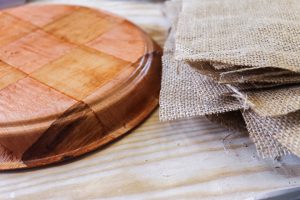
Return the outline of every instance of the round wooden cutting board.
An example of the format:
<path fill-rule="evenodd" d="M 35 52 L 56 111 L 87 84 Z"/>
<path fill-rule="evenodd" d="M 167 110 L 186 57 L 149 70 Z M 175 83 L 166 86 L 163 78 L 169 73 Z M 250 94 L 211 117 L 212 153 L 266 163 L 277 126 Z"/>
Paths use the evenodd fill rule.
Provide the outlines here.
<path fill-rule="evenodd" d="M 34 167 L 61 161 L 78 156 L 93 150 L 115 139 L 133 128 L 146 118 L 157 105 L 160 86 L 161 68 L 161 50 L 143 31 L 125 19 L 113 15 L 106 12 L 78 6 L 52 5 L 29 5 L 1 11 L 0 16 L 0 170 Z"/>

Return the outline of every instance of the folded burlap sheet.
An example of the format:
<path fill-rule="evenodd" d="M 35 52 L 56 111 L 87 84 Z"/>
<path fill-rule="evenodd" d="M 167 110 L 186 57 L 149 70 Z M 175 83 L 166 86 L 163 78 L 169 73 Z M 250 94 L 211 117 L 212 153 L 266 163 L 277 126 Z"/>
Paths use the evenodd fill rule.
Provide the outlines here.
<path fill-rule="evenodd" d="M 238 111 L 232 111 L 221 113 L 206 115 L 206 116 L 210 121 L 218 123 L 232 131 L 238 131 L 238 132 L 247 134 L 248 133 L 245 122 L 243 118 L 243 116 L 240 110 L 236 110 Z"/>
<path fill-rule="evenodd" d="M 176 36 L 176 50 L 175 55 L 176 59 L 193 62 L 203 61 L 204 62 L 222 63 L 226 69 L 236 65 L 253 67 L 272 67 L 290 70 L 296 72 L 300 72 L 300 5 L 299 0 L 184 0 L 182 3 L 182 11 L 179 17 Z"/>
<path fill-rule="evenodd" d="M 203 0 L 199 1 L 193 0 L 184 1 L 182 5 L 180 0 L 168 2 L 167 13 L 171 13 L 172 28 L 164 49 L 162 86 L 160 100 L 160 119 L 167 120 L 205 115 L 211 120 L 222 124 L 232 129 L 242 131 L 244 126 L 244 117 L 250 136 L 256 145 L 259 153 L 262 157 L 276 158 L 291 152 L 299 156 L 300 143 L 298 138 L 300 131 L 299 117 L 300 101 L 300 86 L 294 84 L 299 82 L 299 74 L 295 73 L 299 71 L 299 59 L 296 55 L 299 51 L 299 40 L 294 41 L 293 35 L 299 37 L 299 11 L 294 9 L 300 5 L 293 1 L 289 1 L 285 4 L 277 0 L 273 1 L 247 0 L 240 1 L 234 0 Z M 269 40 L 264 36 L 258 40 L 258 35 L 263 35 L 269 33 Z M 265 14 L 266 2 L 272 7 Z M 282 26 L 288 27 L 287 31 L 281 30 Z M 229 32 L 234 33 L 235 37 L 231 37 Z M 287 10 L 290 6 L 294 8 Z M 223 21 L 226 26 L 222 25 Z"/>
<path fill-rule="evenodd" d="M 181 61 L 176 61 L 174 58 L 175 44 L 175 35 L 178 18 L 178 12 L 180 12 L 181 6 L 181 1 L 175 0 L 167 3 L 167 13 L 172 22 L 172 28 L 164 47 L 162 80 L 160 96 L 160 120 L 169 120 L 192 117 L 215 113 L 220 113 L 228 111 L 237 110 L 243 108 L 238 99 L 235 98 L 225 94 L 232 92 L 231 89 L 224 85 L 219 85 L 212 80 L 212 79 L 201 74 L 195 69 L 191 67 L 187 64 Z"/>
<path fill-rule="evenodd" d="M 219 83 L 224 84 L 247 83 L 258 83 L 289 84 L 300 83 L 300 74 L 298 73 L 292 72 L 288 70 L 273 68 L 275 67 L 269 67 L 263 68 L 259 67 L 255 68 L 243 68 L 239 66 L 231 67 L 232 70 L 219 69 L 215 69 L 213 65 L 212 65 L 207 62 L 202 62 L 200 61 L 196 62 L 192 62 L 186 61 L 189 65 L 195 68 L 202 74 L 209 76 Z"/>
<path fill-rule="evenodd" d="M 245 119 L 250 136 L 254 139 L 259 152 L 263 154 L 265 158 L 266 157 L 271 157 L 283 155 L 289 151 L 293 153 L 298 156 L 300 156 L 300 127 L 299 123 L 300 119 L 300 111 L 292 113 L 287 115 L 276 117 L 262 117 L 251 110 L 243 112 L 244 119 Z"/>
<path fill-rule="evenodd" d="M 220 85 L 216 83 L 210 78 L 202 75 L 195 69 L 183 62 L 175 60 L 173 55 L 174 51 L 174 43 L 173 30 L 172 30 L 166 43 L 163 58 L 163 65 L 162 80 L 160 96 L 160 120 L 170 120 L 207 115 L 205 114 L 221 113 L 229 111 L 241 109 L 243 106 L 238 99 L 228 95 L 224 95 L 232 92 L 232 90 L 225 85 Z"/>
<path fill-rule="evenodd" d="M 271 89 L 266 89 L 257 91 L 249 92 L 245 92 L 244 97 L 243 97 L 247 105 L 252 108 L 255 112 L 261 116 L 280 116 L 288 114 L 300 110 L 300 86 L 291 86 L 289 87 L 282 87 Z M 300 125 L 300 120 L 299 123 Z"/>
<path fill-rule="evenodd" d="M 265 89 L 269 89 L 279 87 L 279 86 L 283 87 L 286 85 L 283 85 L 279 83 L 241 83 L 237 84 L 229 84 L 232 86 L 238 89 L 238 90 L 242 92 L 247 91 L 253 91 Z M 286 86 L 289 86 L 288 83 Z"/>

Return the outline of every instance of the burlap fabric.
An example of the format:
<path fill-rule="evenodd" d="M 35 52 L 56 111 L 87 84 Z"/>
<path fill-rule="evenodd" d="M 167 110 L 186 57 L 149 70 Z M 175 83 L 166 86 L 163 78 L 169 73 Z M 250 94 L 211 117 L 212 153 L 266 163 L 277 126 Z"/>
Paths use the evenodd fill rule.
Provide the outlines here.
<path fill-rule="evenodd" d="M 300 74 L 291 71 L 300 71 L 300 38 L 300 2 L 296 0 L 281 1 L 281 0 L 209 0 L 188 0 L 183 2 L 182 9 L 177 27 L 176 40 L 176 57 L 186 61 L 192 66 L 198 69 L 201 73 L 210 77 L 219 83 L 229 84 L 250 83 L 274 84 L 285 84 L 300 83 Z M 245 92 L 242 96 L 238 93 L 235 95 L 243 98 L 247 105 L 263 116 L 274 116 L 283 115 L 300 109 L 300 87 L 291 88 L 285 89 L 271 89 L 264 91 Z M 274 108 L 270 107 L 271 103 Z"/>
<path fill-rule="evenodd" d="M 289 87 L 282 87 L 271 89 L 266 89 L 253 92 L 246 92 L 244 97 L 247 105 L 249 105 L 255 112 L 261 116 L 279 116 L 288 114 L 300 110 L 300 86 L 291 86 Z"/>
<path fill-rule="evenodd" d="M 228 95 L 224 95 L 232 92 L 232 90 L 225 85 L 219 85 L 210 78 L 200 74 L 197 70 L 180 61 L 176 61 L 173 56 L 174 48 L 174 43 L 173 30 L 172 30 L 167 42 L 166 41 L 163 59 L 163 65 L 162 80 L 160 96 L 160 120 L 170 120 L 198 116 L 202 116 L 207 114 L 220 113 L 239 109 L 243 107 L 238 99 Z"/>
<path fill-rule="evenodd" d="M 222 113 L 220 113 L 208 115 L 205 116 L 211 121 L 220 124 L 224 127 L 230 130 L 234 131 L 238 131 L 238 132 L 247 134 L 248 133 L 245 122 L 242 115 L 240 110 L 236 110 L 238 111 L 233 111 Z"/>
<path fill-rule="evenodd" d="M 160 120 L 171 120 L 190 117 L 201 116 L 208 114 L 219 113 L 240 109 L 242 106 L 238 100 L 228 95 L 223 95 L 231 92 L 231 89 L 224 85 L 217 85 L 212 79 L 201 74 L 195 69 L 183 62 L 174 60 L 175 42 L 175 34 L 178 16 L 181 6 L 181 1 L 176 1 L 168 2 L 167 7 L 167 12 L 169 13 L 169 17 L 172 21 L 173 26 L 164 47 L 163 65 L 162 80 L 160 96 Z"/>
<path fill-rule="evenodd" d="M 292 113 L 287 115 L 276 117 L 262 117 L 257 114 L 251 110 L 243 112 L 244 119 L 245 119 L 250 136 L 255 140 L 259 140 L 261 142 L 255 141 L 255 142 L 259 152 L 263 154 L 266 157 L 274 156 L 283 155 L 289 152 L 289 151 L 293 153 L 298 156 L 300 156 L 300 127 L 299 123 L 300 119 L 300 111 Z"/>
<path fill-rule="evenodd" d="M 299 0 L 200 0 L 184 0 L 178 23 L 176 37 L 176 50 L 175 55 L 176 59 L 194 62 L 200 61 L 222 63 L 226 69 L 236 65 L 244 66 L 267 67 L 272 67 L 290 70 L 296 72 L 300 72 L 300 5 Z"/>
<path fill-rule="evenodd" d="M 263 88 L 255 90 L 252 89 L 243 91 L 239 87 L 235 87 L 231 85 L 227 85 L 232 91 L 229 95 L 233 96 L 240 100 L 240 102 L 244 102 L 242 104 L 252 109 L 257 113 L 262 116 L 279 116 L 283 115 L 300 110 L 300 86 L 298 85 L 271 87 L 273 88 Z"/>
<path fill-rule="evenodd" d="M 278 69 L 272 67 L 260 68 L 262 67 L 252 68 L 241 68 L 240 66 L 230 67 L 234 70 L 216 69 L 211 65 L 207 62 L 202 62 L 200 61 L 196 62 L 192 62 L 186 61 L 189 65 L 197 69 L 202 74 L 209 76 L 219 83 L 224 84 L 247 83 L 260 83 L 287 84 L 300 83 L 300 74 L 298 73 L 292 72 L 288 70 Z"/>
<path fill-rule="evenodd" d="M 251 70 L 249 69 L 244 69 L 232 71 L 225 72 L 221 72 L 219 75 L 218 80 L 219 83 L 224 83 L 228 84 L 235 83 L 274 83 L 287 84 L 296 83 L 300 83 L 300 74 L 287 71 L 288 70 L 275 70 L 274 72 L 274 68 L 255 68 L 257 69 L 252 68 Z"/>
<path fill-rule="evenodd" d="M 265 2 L 270 1 L 248 0 L 243 1 L 231 0 L 220 1 L 216 0 L 203 0 L 199 1 L 193 0 L 184 1 L 182 7 L 179 0 L 168 2 L 167 12 L 171 12 L 172 28 L 164 49 L 162 86 L 160 100 L 160 119 L 167 120 L 205 115 L 211 120 L 222 124 L 229 128 L 243 132 L 245 129 L 244 118 L 250 135 L 262 157 L 277 158 L 292 152 L 300 157 L 299 127 L 300 92 L 299 80 L 298 68 L 299 60 L 295 55 L 299 50 L 299 41 L 295 42 L 288 35 L 298 33 L 298 22 L 293 23 L 297 14 L 283 13 L 273 7 L 269 14 L 265 14 L 262 9 L 251 3 L 255 2 L 266 8 Z M 263 20 L 265 24 L 261 24 L 260 20 L 251 19 L 246 30 L 252 32 L 251 34 L 271 34 L 270 39 L 278 43 L 267 45 L 264 38 L 255 40 L 253 36 L 236 34 L 236 43 L 230 46 L 234 38 L 229 37 L 228 42 L 223 34 L 224 41 L 217 45 L 218 35 L 211 35 L 215 32 L 230 35 L 227 31 L 234 30 L 234 25 L 238 21 L 237 31 L 245 31 L 240 28 L 245 26 L 245 20 L 252 14 Z M 292 26 L 288 33 L 283 33 L 278 30 L 273 32 L 267 29 L 278 23 Z M 214 22 L 221 23 L 218 14 L 211 11 L 222 8 L 220 14 L 224 19 L 226 24 L 233 27 L 214 26 Z M 287 6 L 294 6 L 295 1 L 288 1 L 282 8 L 287 10 Z M 207 26 L 198 24 L 203 19 Z M 181 24 L 177 25 L 178 15 L 180 24 L 186 21 L 186 25 Z M 226 10 L 234 11 L 231 16 Z M 239 9 L 246 9 L 245 14 Z M 282 4 L 276 0 L 277 6 Z M 243 15 L 239 20 L 237 15 Z M 182 32 L 185 25 L 187 29 Z M 204 11 L 199 14 L 199 10 Z"/>
<path fill-rule="evenodd" d="M 275 88 L 281 86 L 281 87 L 285 86 L 289 86 L 289 84 L 283 85 L 279 83 L 244 83 L 240 84 L 229 84 L 232 86 L 236 88 L 240 91 L 245 92 L 250 91 L 254 91 L 264 89 L 268 89 Z M 293 85 L 292 83 L 291 85 Z"/>

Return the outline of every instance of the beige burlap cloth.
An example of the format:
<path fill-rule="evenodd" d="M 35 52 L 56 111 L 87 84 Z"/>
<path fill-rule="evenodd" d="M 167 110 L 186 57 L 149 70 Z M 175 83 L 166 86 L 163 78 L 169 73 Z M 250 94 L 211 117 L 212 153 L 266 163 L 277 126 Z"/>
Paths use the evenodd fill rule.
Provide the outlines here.
<path fill-rule="evenodd" d="M 166 11 L 172 22 L 172 27 L 164 48 L 162 84 L 160 96 L 160 120 L 169 120 L 206 115 L 211 120 L 222 124 L 232 129 L 240 131 L 248 131 L 257 148 L 258 152 L 262 157 L 275 158 L 290 153 L 300 156 L 300 114 L 300 74 L 300 18 L 299 1 L 295 0 L 190 0 L 174 0 L 167 3 Z"/>
<path fill-rule="evenodd" d="M 224 64 L 225 69 L 238 65 L 252 67 L 272 67 L 300 72 L 300 5 L 299 0 L 184 0 L 182 3 L 182 10 L 179 17 L 176 35 L 176 47 L 175 56 L 177 60 L 200 61 L 218 63 Z"/>
<path fill-rule="evenodd" d="M 262 117 L 254 112 L 250 110 L 242 113 L 246 122 L 248 130 L 250 135 L 254 140 L 258 149 L 258 152 L 265 157 L 273 157 L 277 156 L 284 155 L 288 150 L 296 155 L 300 156 L 300 128 L 299 124 L 300 118 L 300 112 L 291 113 L 287 115 L 276 117 Z"/>
<path fill-rule="evenodd" d="M 216 83 L 209 77 L 202 75 L 196 70 L 183 62 L 175 60 L 173 55 L 174 51 L 174 37 L 173 30 L 172 30 L 166 43 L 163 58 L 163 68 L 161 89 L 160 96 L 160 120 L 171 120 L 198 116 L 202 116 L 207 114 L 220 113 L 235 110 L 242 108 L 239 100 L 229 95 L 224 95 L 232 92 L 232 90 L 225 85 L 220 85 Z"/>
<path fill-rule="evenodd" d="M 232 131 L 238 131 L 238 132 L 247 134 L 248 132 L 242 113 L 238 110 L 236 111 L 232 111 L 221 113 L 206 115 L 206 116 L 210 121 L 218 123 Z"/>

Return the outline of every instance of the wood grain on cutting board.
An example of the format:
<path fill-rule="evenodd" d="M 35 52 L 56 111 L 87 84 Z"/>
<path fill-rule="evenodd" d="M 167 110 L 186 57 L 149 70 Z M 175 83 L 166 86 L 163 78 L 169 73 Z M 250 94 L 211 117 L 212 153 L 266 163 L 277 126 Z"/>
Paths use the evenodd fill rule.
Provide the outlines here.
<path fill-rule="evenodd" d="M 147 117 L 157 105 L 160 85 L 161 67 L 161 48 L 155 43 L 139 28 L 127 20 L 107 12 L 80 6 L 56 5 L 28 5 L 2 10 L 0 16 L 1 33 L 0 42 L 0 131 L 0 170 L 34 167 L 61 161 L 75 157 L 95 149 L 114 140 L 134 127 Z"/>

